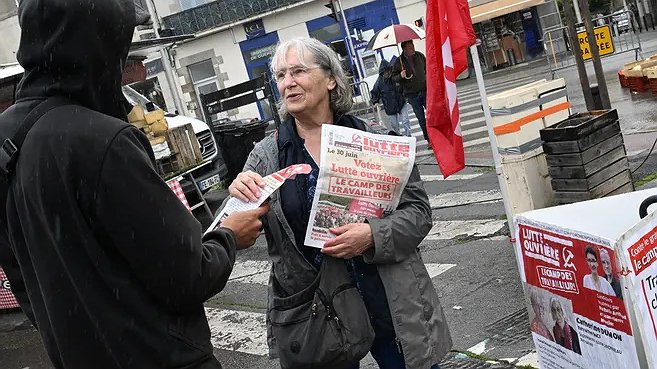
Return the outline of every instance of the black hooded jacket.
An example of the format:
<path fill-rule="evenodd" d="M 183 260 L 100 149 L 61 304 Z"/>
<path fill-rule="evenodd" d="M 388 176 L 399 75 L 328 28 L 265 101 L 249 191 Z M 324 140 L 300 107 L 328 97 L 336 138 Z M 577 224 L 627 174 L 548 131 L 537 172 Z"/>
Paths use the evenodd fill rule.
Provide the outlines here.
<path fill-rule="evenodd" d="M 387 115 L 394 115 L 400 113 L 405 103 L 405 101 L 401 87 L 398 82 L 394 81 L 392 75 L 387 78 L 384 76 L 385 70 L 392 67 L 385 59 L 381 61 L 379 69 L 379 76 L 371 92 L 372 98 L 372 102 L 375 103 L 381 101 L 384 107 L 384 109 Z"/>
<path fill-rule="evenodd" d="M 59 368 L 221 368 L 212 354 L 209 329 L 202 303 L 225 287 L 235 259 L 235 238 L 230 230 L 220 229 L 202 237 L 201 226 L 156 173 L 151 145 L 143 134 L 125 122 L 126 113 L 120 87 L 121 73 L 136 22 L 134 0 L 23 0 L 19 7 L 19 18 L 22 28 L 18 59 L 26 71 L 17 91 L 17 102 L 0 116 L 0 141 L 13 136 L 17 127 L 35 106 L 49 96 L 65 96 L 75 103 L 51 110 L 38 121 L 27 136 L 21 149 L 16 171 L 8 183 L 0 181 L 0 204 L 6 209 L 0 223 L 0 262 L 23 309 L 38 329 L 53 364 Z"/>

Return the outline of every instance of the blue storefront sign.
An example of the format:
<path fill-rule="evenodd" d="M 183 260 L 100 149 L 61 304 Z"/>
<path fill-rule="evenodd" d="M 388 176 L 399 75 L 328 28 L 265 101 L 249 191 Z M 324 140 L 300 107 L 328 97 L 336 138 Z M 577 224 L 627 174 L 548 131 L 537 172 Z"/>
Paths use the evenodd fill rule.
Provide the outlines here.
<path fill-rule="evenodd" d="M 264 36 L 266 33 L 262 19 L 259 19 L 243 24 L 247 39 L 253 39 L 259 37 Z"/>
<path fill-rule="evenodd" d="M 327 15 L 305 22 L 310 36 L 332 46 L 339 53 L 347 58 L 351 68 L 355 75 L 357 61 L 347 52 L 346 37 L 350 35 L 355 50 L 358 54 L 365 49 L 369 40 L 365 39 L 361 40 L 353 36 L 369 30 L 376 32 L 392 24 L 399 24 L 399 20 L 396 8 L 393 0 L 376 0 L 350 8 L 345 9 L 345 17 L 347 20 L 349 30 L 346 30 L 342 21 L 337 22 Z"/>

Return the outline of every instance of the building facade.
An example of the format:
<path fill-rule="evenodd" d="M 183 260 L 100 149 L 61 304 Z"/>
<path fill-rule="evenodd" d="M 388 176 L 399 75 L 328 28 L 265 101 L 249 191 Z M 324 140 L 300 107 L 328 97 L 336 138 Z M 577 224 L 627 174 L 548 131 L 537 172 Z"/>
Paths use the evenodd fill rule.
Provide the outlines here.
<path fill-rule="evenodd" d="M 331 46 L 344 57 L 346 68 L 369 83 L 370 88 L 378 72 L 378 64 L 383 57 L 388 60 L 399 52 L 393 47 L 374 52 L 365 50 L 367 42 L 375 32 L 391 24 L 410 23 L 423 18 L 426 11 L 426 0 L 341 0 L 348 27 L 331 17 L 332 11 L 326 6 L 329 0 L 146 0 L 160 26 L 160 36 L 194 34 L 194 39 L 179 42 L 168 48 L 168 53 L 153 52 L 144 61 L 147 73 L 147 79 L 132 86 L 170 111 L 176 110 L 175 100 L 181 113 L 203 118 L 199 95 L 235 85 L 260 76 L 267 71 L 270 59 L 279 41 L 304 36 L 314 37 Z M 489 70 L 501 68 L 541 56 L 544 50 L 543 34 L 546 30 L 562 26 L 556 0 L 469 0 L 470 10 L 478 40 L 478 48 L 484 68 Z M 20 33 L 16 14 L 17 0 L 0 0 L 0 63 L 14 62 Z M 265 101 L 231 110 L 212 118 L 268 118 L 273 110 Z M 152 29 L 136 32 L 135 39 L 153 38 L 155 34 Z M 355 50 L 355 56 L 349 57 L 346 34 L 350 37 Z M 424 40 L 418 40 L 415 47 L 422 53 L 425 49 Z M 167 77 L 167 66 L 171 66 L 174 72 Z"/>

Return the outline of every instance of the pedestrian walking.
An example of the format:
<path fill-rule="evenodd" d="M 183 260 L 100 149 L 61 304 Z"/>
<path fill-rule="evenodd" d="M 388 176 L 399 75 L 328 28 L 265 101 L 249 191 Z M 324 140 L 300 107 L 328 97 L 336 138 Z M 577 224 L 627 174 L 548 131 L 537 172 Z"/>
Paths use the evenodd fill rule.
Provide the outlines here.
<path fill-rule="evenodd" d="M 387 115 L 392 130 L 401 135 L 400 122 L 404 129 L 404 136 L 411 137 L 411 131 L 408 113 L 408 108 L 399 83 L 393 80 L 392 75 L 393 67 L 383 58 L 379 68 L 379 76 L 371 92 L 373 103 L 381 102 Z"/>
<path fill-rule="evenodd" d="M 203 302 L 223 289 L 231 273 L 237 250 L 252 245 L 260 232 L 260 217 L 268 208 L 230 215 L 219 228 L 203 236 L 200 224 L 158 175 L 149 141 L 138 129 L 127 123 L 126 103 L 121 91 L 122 70 L 136 25 L 143 23 L 144 17 L 137 16 L 133 0 L 22 0 L 17 11 L 22 30 L 17 57 L 25 72 L 18 88 L 16 103 L 0 115 L 0 202 L 5 213 L 0 218 L 0 260 L 23 311 L 38 330 L 53 366 L 58 369 L 192 368 L 217 369 L 222 367 L 213 354 Z"/>
<path fill-rule="evenodd" d="M 425 111 L 426 107 L 426 57 L 420 52 L 416 51 L 412 40 L 401 42 L 402 54 L 394 64 L 393 73 L 395 80 L 399 82 L 402 88 L 403 94 L 413 109 L 423 133 L 425 140 L 429 141 L 426 125 Z"/>
<path fill-rule="evenodd" d="M 245 165 L 244 170 L 229 187 L 230 194 L 245 201 L 255 201 L 264 185 L 262 177 L 290 165 L 305 163 L 311 165 L 312 173 L 284 182 L 279 195 L 271 197 L 271 210 L 264 222 L 269 254 L 273 263 L 269 286 L 268 325 L 268 340 L 271 356 L 278 356 L 289 338 L 273 336 L 272 317 L 275 301 L 293 299 L 313 283 L 324 263 L 337 259 L 342 259 L 350 271 L 349 277 L 359 289 L 358 302 L 364 301 L 375 336 L 370 351 L 380 368 L 401 369 L 435 369 L 452 344 L 446 320 L 436 292 L 418 251 L 418 246 L 432 226 L 430 206 L 417 167 L 413 169 L 396 210 L 384 218 L 369 218 L 366 223 L 353 223 L 330 230 L 337 237 L 325 243 L 322 249 L 305 246 L 304 240 L 319 172 L 322 124 L 333 124 L 366 131 L 376 128 L 347 113 L 352 107 L 351 90 L 336 53 L 316 39 L 301 38 L 280 43 L 272 59 L 271 68 L 280 93 L 283 122 L 277 132 L 257 143 Z M 290 315 L 289 322 L 277 322 L 277 326 L 294 323 L 298 315 Z M 359 368 L 358 362 L 354 362 L 349 368 Z"/>

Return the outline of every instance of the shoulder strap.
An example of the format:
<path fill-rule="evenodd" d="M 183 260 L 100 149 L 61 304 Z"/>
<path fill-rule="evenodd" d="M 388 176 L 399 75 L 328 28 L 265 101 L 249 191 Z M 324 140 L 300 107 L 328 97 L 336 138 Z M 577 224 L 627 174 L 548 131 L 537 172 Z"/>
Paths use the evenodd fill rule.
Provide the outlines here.
<path fill-rule="evenodd" d="M 0 148 L 0 177 L 7 179 L 13 174 L 19 154 L 20 149 L 28 133 L 39 119 L 48 112 L 53 109 L 60 106 L 71 104 L 70 100 L 63 97 L 51 97 L 40 103 L 28 113 L 24 120 L 18 127 L 14 137 L 5 139 Z"/>

